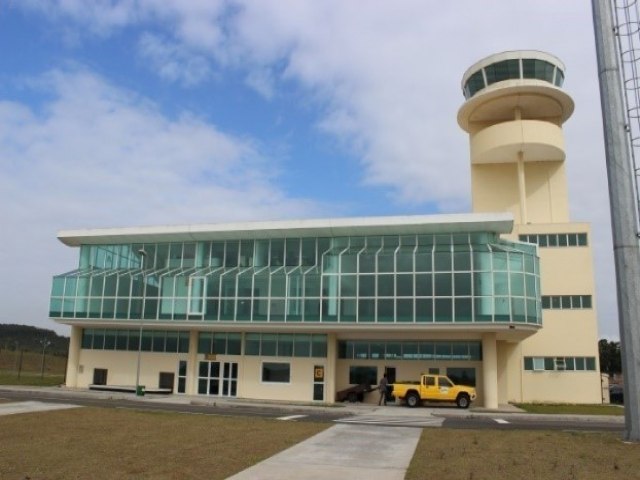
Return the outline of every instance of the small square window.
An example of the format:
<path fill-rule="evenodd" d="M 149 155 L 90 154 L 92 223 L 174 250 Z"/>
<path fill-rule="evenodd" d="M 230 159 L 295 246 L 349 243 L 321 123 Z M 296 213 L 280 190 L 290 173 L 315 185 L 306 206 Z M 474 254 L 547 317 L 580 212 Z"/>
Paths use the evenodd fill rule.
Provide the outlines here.
<path fill-rule="evenodd" d="M 533 364 L 533 370 L 536 371 L 543 371 L 545 368 L 545 359 L 541 357 L 534 357 L 532 358 Z"/>
<path fill-rule="evenodd" d="M 575 296 L 571 296 L 571 308 L 575 309 L 579 309 L 582 308 L 581 305 L 581 296 L 577 295 L 573 295 Z"/>
<path fill-rule="evenodd" d="M 290 383 L 290 363 L 285 363 L 265 362 L 262 366 L 262 381 L 270 383 Z"/>
<path fill-rule="evenodd" d="M 562 247 L 566 247 L 568 243 L 567 240 L 567 234 L 559 234 L 558 237 L 558 245 Z"/>
<path fill-rule="evenodd" d="M 578 235 L 578 245 L 581 246 L 587 246 L 587 234 L 585 233 L 581 233 L 579 234 Z"/>
<path fill-rule="evenodd" d="M 524 370 L 533 370 L 533 358 L 531 357 L 525 357 L 524 360 Z"/>

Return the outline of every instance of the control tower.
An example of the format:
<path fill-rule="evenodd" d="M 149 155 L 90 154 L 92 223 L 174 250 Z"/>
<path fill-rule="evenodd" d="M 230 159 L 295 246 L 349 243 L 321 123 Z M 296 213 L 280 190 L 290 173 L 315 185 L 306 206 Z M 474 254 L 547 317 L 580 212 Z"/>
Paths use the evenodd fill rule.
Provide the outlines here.
<path fill-rule="evenodd" d="M 479 61 L 463 74 L 462 85 L 465 100 L 458 113 L 457 122 L 469 134 L 472 188 L 472 209 L 477 213 L 510 211 L 515 220 L 510 239 L 537 244 L 540 261 L 540 284 L 535 286 L 541 302 L 543 327 L 535 334 L 518 343 L 503 342 L 498 345 L 498 358 L 507 359 L 498 382 L 498 403 L 517 401 L 551 401 L 585 403 L 602 403 L 597 346 L 598 338 L 591 234 L 589 224 L 570 221 L 565 163 L 565 149 L 562 125 L 573 114 L 574 102 L 561 88 L 565 77 L 565 67 L 557 57 L 543 52 L 526 50 L 499 53 Z M 522 291 L 522 286 L 511 282 L 505 286 L 512 295 Z M 517 263 L 510 268 L 522 268 Z"/>
<path fill-rule="evenodd" d="M 572 99 L 562 89 L 565 67 L 555 56 L 540 51 L 509 51 L 489 56 L 470 67 L 463 76 L 462 84 L 465 101 L 458 113 L 458 123 L 470 136 L 470 145 L 473 212 L 511 211 L 517 224 L 568 222 L 567 190 L 564 164 L 565 154 L 562 125 L 571 116 L 574 106 Z"/>

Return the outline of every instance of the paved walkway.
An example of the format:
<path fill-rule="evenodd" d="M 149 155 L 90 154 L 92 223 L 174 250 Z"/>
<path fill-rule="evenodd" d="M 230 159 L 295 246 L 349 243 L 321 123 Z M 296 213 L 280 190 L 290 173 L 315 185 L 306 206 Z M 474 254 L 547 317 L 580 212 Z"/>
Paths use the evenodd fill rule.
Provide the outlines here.
<path fill-rule="evenodd" d="M 73 408 L 79 407 L 78 405 L 54 403 L 47 403 L 36 401 L 23 401 L 19 402 L 0 403 L 0 416 L 5 415 L 35 412 L 57 410 Z"/>
<path fill-rule="evenodd" d="M 405 427 L 388 427 L 340 424 L 332 427 L 229 478 L 228 480 L 333 480 L 343 478 L 360 478 L 368 480 L 403 480 L 421 434 L 421 429 Z"/>

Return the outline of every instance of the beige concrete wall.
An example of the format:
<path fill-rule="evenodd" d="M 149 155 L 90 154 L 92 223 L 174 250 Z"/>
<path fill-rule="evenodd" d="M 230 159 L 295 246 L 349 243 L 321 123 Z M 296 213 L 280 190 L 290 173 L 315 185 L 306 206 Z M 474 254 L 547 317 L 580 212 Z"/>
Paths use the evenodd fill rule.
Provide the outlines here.
<path fill-rule="evenodd" d="M 486 212 L 502 212 L 507 211 L 513 214 L 517 222 L 520 218 L 519 195 L 518 187 L 517 166 L 514 162 L 507 164 L 485 164 L 473 165 L 471 170 L 472 186 L 472 197 L 473 211 L 477 213 Z"/>
<path fill-rule="evenodd" d="M 602 400 L 599 371 L 567 371 L 563 372 L 547 371 L 540 372 L 524 371 L 523 376 L 523 396 L 522 401 L 526 402 L 545 403 L 553 402 L 564 403 L 583 403 L 601 404 Z"/>
<path fill-rule="evenodd" d="M 598 344 L 597 307 L 593 269 L 593 260 L 589 225 L 584 223 L 548 223 L 535 225 L 517 225 L 513 235 L 532 233 L 587 233 L 589 246 L 577 247 L 540 247 L 538 251 L 541 265 L 541 295 L 592 295 L 592 309 L 543 309 L 543 328 L 539 332 L 521 343 L 519 364 L 523 366 L 523 357 L 528 356 L 537 357 L 576 356 L 594 357 L 596 361 L 596 371 L 523 372 L 521 401 L 547 401 L 593 403 L 602 402 L 598 358 Z"/>
<path fill-rule="evenodd" d="M 131 386 L 135 385 L 137 361 L 137 351 L 122 351 L 88 350 L 82 349 L 79 354 L 79 364 L 76 387 L 87 388 L 93 381 L 94 368 L 103 368 L 108 370 L 107 385 L 122 385 Z M 187 354 L 179 354 L 151 352 L 141 352 L 140 384 L 150 388 L 158 388 L 159 372 L 174 372 L 177 383 L 178 363 L 181 359 L 187 361 Z"/>
<path fill-rule="evenodd" d="M 505 343 L 502 352 L 506 358 L 506 372 L 504 372 L 506 380 L 506 395 L 499 400 L 502 405 L 510 402 L 521 402 L 523 397 L 522 393 L 523 383 L 523 371 L 522 348 L 522 342 L 514 343 Z"/>
<path fill-rule="evenodd" d="M 255 398 L 273 400 L 313 402 L 313 374 L 315 365 L 321 365 L 325 367 L 325 398 L 326 396 L 326 382 L 333 379 L 326 378 L 326 359 L 263 357 L 245 356 L 239 367 L 238 397 L 245 398 Z M 262 365 L 265 362 L 286 363 L 290 364 L 290 384 L 262 382 L 261 376 L 262 372 Z M 333 398 L 324 400 L 333 403 Z"/>
<path fill-rule="evenodd" d="M 531 120 L 514 120 L 489 126 L 470 136 L 470 148 L 472 163 L 499 163 L 516 161 L 519 153 L 523 153 L 525 161 L 561 161 L 565 160 L 564 145 L 564 139 L 561 127 L 547 121 Z"/>
<path fill-rule="evenodd" d="M 519 400 L 520 396 L 521 379 L 521 370 L 519 366 L 520 353 L 519 355 L 520 346 L 520 342 L 513 342 L 497 341 L 498 365 L 498 404 L 502 405 Z"/>
<path fill-rule="evenodd" d="M 524 162 L 525 176 L 525 191 L 526 221 L 530 223 L 568 222 L 568 201 L 566 193 L 566 180 L 564 164 L 557 162 Z M 520 209 L 520 194 L 518 184 L 517 163 L 482 164 L 472 165 L 472 199 L 474 212 L 498 212 L 507 211 L 513 213 L 516 224 L 522 224 L 522 219 Z"/>
<path fill-rule="evenodd" d="M 564 162 L 524 162 L 525 173 L 527 216 L 527 223 L 569 222 L 569 213 Z"/>

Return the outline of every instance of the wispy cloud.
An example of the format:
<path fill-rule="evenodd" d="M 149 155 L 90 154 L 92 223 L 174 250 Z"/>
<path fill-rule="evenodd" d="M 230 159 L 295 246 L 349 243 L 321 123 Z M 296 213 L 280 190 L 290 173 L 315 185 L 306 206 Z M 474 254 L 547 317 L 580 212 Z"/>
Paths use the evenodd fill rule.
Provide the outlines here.
<path fill-rule="evenodd" d="M 16 101 L 0 101 L 0 204 L 4 205 L 2 216 L 3 223 L 12 233 L 6 237 L 0 254 L 4 277 L 13 279 L 2 286 L 5 298 L 21 298 L 27 291 L 40 301 L 39 316 L 47 318 L 46 303 L 51 275 L 71 269 L 75 255 L 55 241 L 55 232 L 60 229 L 172 223 L 176 224 L 299 217 L 321 215 L 325 207 L 304 199 L 290 198 L 277 187 L 273 164 L 278 162 L 266 152 L 266 148 L 250 140 L 229 135 L 187 112 L 175 119 L 163 115 L 152 101 L 137 94 L 117 88 L 90 71 L 80 69 L 72 71 L 53 71 L 32 83 L 47 90 L 52 98 L 36 109 Z M 7 302 L 0 317 L 2 323 L 24 318 L 22 302 Z M 26 261 L 32 275 L 23 275 Z"/>
<path fill-rule="evenodd" d="M 145 33 L 140 38 L 138 44 L 139 54 L 150 64 L 150 68 L 163 78 L 172 82 L 178 82 L 187 87 L 199 84 L 211 78 L 213 72 L 211 62 L 206 56 L 197 53 L 183 45 L 172 41 L 165 40 L 156 35 Z"/>

